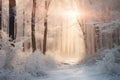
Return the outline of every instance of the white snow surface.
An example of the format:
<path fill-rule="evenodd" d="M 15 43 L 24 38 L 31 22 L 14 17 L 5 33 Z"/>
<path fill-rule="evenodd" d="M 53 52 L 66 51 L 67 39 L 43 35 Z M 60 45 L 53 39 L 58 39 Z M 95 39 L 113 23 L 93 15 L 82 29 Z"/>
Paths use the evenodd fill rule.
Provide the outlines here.
<path fill-rule="evenodd" d="M 119 80 L 120 76 L 116 75 L 111 75 L 105 74 L 98 72 L 97 71 L 95 66 L 81 66 L 77 67 L 73 66 L 75 67 L 65 66 L 67 67 L 63 66 L 65 67 L 59 68 L 56 70 L 51 71 L 49 74 L 49 76 L 42 78 L 36 80 Z"/>
<path fill-rule="evenodd" d="M 38 80 L 120 80 L 120 66 L 119 68 L 120 64 L 119 62 L 120 58 L 120 54 L 119 54 L 120 52 L 118 51 L 120 47 L 116 47 L 116 48 L 109 50 L 111 49 L 107 49 L 98 54 L 99 55 L 99 59 L 98 56 L 90 57 L 92 58 L 96 58 L 95 60 L 97 62 L 93 63 L 91 62 L 94 62 L 94 60 L 93 60 L 91 59 L 90 61 L 88 60 L 91 64 L 92 63 L 92 65 L 88 64 L 87 60 L 84 64 L 78 65 L 80 64 L 76 65 L 61 65 L 56 69 L 53 70 L 48 73 L 48 76 L 40 78 L 41 79 L 35 79 Z"/>
<path fill-rule="evenodd" d="M 41 51 L 38 50 L 33 53 L 22 52 L 21 49 L 21 42 L 11 43 L 8 38 L 4 36 L 0 41 L 3 45 L 0 51 L 0 80 L 120 80 L 120 46 L 112 49 L 107 49 L 96 55 L 86 59 L 83 63 L 79 64 L 73 65 L 68 64 L 69 63 L 73 62 L 74 61 L 67 62 L 67 64 L 66 64 L 57 63 L 53 58 L 48 55 L 43 55 Z M 13 44 L 15 45 L 13 48 L 11 44 Z M 4 64 L 8 63 L 7 64 L 7 65 Z"/>
<path fill-rule="evenodd" d="M 74 65 L 64 64 L 55 64 L 54 60 L 47 56 L 46 57 L 43 55 L 38 51 L 35 51 L 37 52 L 31 54 L 27 59 L 27 61 L 24 69 L 24 66 L 17 65 L 15 69 L 13 70 L 6 70 L 2 68 L 0 70 L 0 80 L 120 80 L 120 67 L 119 69 L 120 63 L 119 64 L 120 54 L 119 49 L 118 47 L 110 50 L 109 49 L 105 50 L 97 56 L 92 57 L 90 61 L 88 60 L 92 65 L 89 65 L 87 61 L 85 63 L 81 64 Z M 95 60 L 92 60 L 92 58 L 94 58 L 96 57 L 95 63 L 91 63 Z M 96 58 L 98 57 L 99 55 L 99 58 Z"/>

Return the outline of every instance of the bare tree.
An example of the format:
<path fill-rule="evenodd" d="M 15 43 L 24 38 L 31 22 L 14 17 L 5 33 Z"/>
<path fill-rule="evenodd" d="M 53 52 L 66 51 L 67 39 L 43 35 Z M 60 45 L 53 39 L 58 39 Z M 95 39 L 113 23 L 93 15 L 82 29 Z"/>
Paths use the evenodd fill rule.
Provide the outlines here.
<path fill-rule="evenodd" d="M 25 17 L 25 11 L 23 9 L 23 38 L 25 35 L 25 20 L 24 15 Z M 25 51 L 25 44 L 23 42 L 23 51 Z"/>
<path fill-rule="evenodd" d="M 48 18 L 47 20 L 48 16 L 48 12 L 51 1 L 52 0 L 45 0 L 45 12 L 44 25 L 44 33 L 43 46 L 43 54 L 45 54 L 47 49 L 47 38 L 48 26 Z"/>
<path fill-rule="evenodd" d="M 23 12 L 22 12 L 22 16 L 23 16 L 23 32 L 22 35 L 23 37 L 25 37 L 25 24 L 27 23 L 25 21 L 27 20 L 25 19 L 25 4 L 23 3 L 22 7 L 23 6 Z M 23 42 L 23 51 L 25 51 L 25 43 Z M 24 1 L 23 1 L 24 2 Z"/>
<path fill-rule="evenodd" d="M 2 27 L 2 0 L 0 0 L 0 40 L 2 37 L 1 33 Z M 2 47 L 1 43 L 0 46 L 1 47 Z"/>
<path fill-rule="evenodd" d="M 36 8 L 36 0 L 33 0 L 32 15 L 31 22 L 31 33 L 32 45 L 32 51 L 34 52 L 36 49 L 36 44 L 35 31 L 35 20 Z"/>
<path fill-rule="evenodd" d="M 0 32 L 2 28 L 1 21 L 2 23 L 2 0 L 0 0 Z"/>
<path fill-rule="evenodd" d="M 15 21 L 16 11 L 16 7 L 15 9 L 16 5 L 16 0 L 9 0 L 9 38 L 10 36 L 12 40 L 14 40 L 16 36 L 15 37 L 16 33 L 14 33 L 18 31 L 15 29 L 17 29 L 15 23 L 16 25 Z"/>

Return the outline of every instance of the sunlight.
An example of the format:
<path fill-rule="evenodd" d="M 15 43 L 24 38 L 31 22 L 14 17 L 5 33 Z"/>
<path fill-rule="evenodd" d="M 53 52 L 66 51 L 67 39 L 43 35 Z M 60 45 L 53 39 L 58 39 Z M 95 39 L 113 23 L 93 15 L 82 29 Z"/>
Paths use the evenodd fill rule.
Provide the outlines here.
<path fill-rule="evenodd" d="M 85 49 L 84 36 L 79 24 L 77 20 L 82 18 L 84 14 L 84 11 L 82 9 L 78 9 L 78 7 L 77 7 L 75 2 L 73 1 L 75 0 L 71 1 L 67 0 L 67 3 L 66 0 L 63 0 L 63 2 L 58 4 L 58 1 L 56 0 L 56 2 L 53 2 L 49 11 L 49 16 L 48 18 L 50 22 L 48 23 L 52 24 L 50 26 L 52 30 L 51 31 L 52 33 L 53 27 L 60 27 L 59 28 L 59 30 L 56 30 L 58 33 L 57 37 L 54 39 L 56 39 L 56 43 L 57 43 L 54 47 L 55 49 L 49 54 L 51 55 L 59 62 L 70 64 L 76 64 L 84 59 L 85 53 Z M 50 49 L 49 51 L 51 51 Z M 53 25 L 54 23 L 54 26 Z"/>
<path fill-rule="evenodd" d="M 65 15 L 71 18 L 76 18 L 81 14 L 77 11 L 73 10 L 69 10 L 65 12 Z"/>
<path fill-rule="evenodd" d="M 69 11 L 73 14 L 68 13 L 66 17 L 61 19 L 62 20 L 64 21 L 61 28 L 62 28 L 62 30 L 60 34 L 61 34 L 59 37 L 57 46 L 58 46 L 57 48 L 58 52 L 56 52 L 54 56 L 55 56 L 55 59 L 59 62 L 70 64 L 76 64 L 84 59 L 85 53 L 85 49 L 84 36 L 82 31 L 79 25 L 76 20 L 76 18 L 79 14 L 73 12 L 73 11 Z"/>
<path fill-rule="evenodd" d="M 84 10 L 80 9 L 79 10 L 77 9 L 70 9 L 72 10 L 67 10 L 63 12 L 63 14 L 66 18 L 67 17 L 73 21 L 76 21 L 78 19 L 85 19 L 85 18 L 87 15 Z"/>

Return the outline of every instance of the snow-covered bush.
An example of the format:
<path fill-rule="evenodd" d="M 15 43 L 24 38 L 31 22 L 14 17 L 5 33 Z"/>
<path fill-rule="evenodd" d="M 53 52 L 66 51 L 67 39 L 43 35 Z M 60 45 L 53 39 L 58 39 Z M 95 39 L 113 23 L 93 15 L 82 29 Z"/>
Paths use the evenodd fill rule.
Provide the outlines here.
<path fill-rule="evenodd" d="M 22 59 L 20 61 L 20 58 L 24 57 L 19 55 L 22 55 L 23 51 L 22 53 L 22 46 L 23 42 L 19 41 L 21 42 L 15 42 L 11 40 L 10 39 L 6 33 L 2 31 L 1 32 L 2 38 L 0 40 L 0 46 L 1 44 L 0 48 L 1 46 L 0 55 L 1 59 L 0 62 L 1 60 L 0 64 L 1 62 L 0 66 L 6 69 L 14 68 Z M 2 59 L 3 58 L 5 59 Z"/>
<path fill-rule="evenodd" d="M 55 64 L 54 60 L 50 57 L 48 56 L 43 55 L 38 49 L 37 51 L 36 51 L 29 56 L 27 60 L 27 62 L 25 68 L 27 72 L 34 76 L 43 76 L 47 74 L 44 72 L 48 72 L 47 71 L 56 67 Z"/>
<path fill-rule="evenodd" d="M 88 56 L 84 62 L 82 63 L 86 66 L 90 66 L 89 67 L 94 69 L 94 71 L 95 71 L 102 74 L 105 73 L 103 74 L 114 75 L 114 74 L 117 75 L 115 74 L 120 75 L 120 46 L 118 46 L 112 49 L 106 49 L 100 52 L 95 54 L 95 55 Z"/>
<path fill-rule="evenodd" d="M 47 71 L 52 69 L 56 67 L 55 61 L 49 56 L 47 54 L 46 56 L 44 55 L 38 50 L 33 53 L 23 52 L 23 42 L 24 42 L 23 40 L 19 40 L 14 42 L 13 41 L 9 41 L 10 39 L 6 33 L 2 32 L 2 38 L 0 40 L 1 49 L 0 50 L 0 80 L 32 80 L 33 75 L 35 77 L 45 76 L 47 73 Z"/>
<path fill-rule="evenodd" d="M 108 49 L 103 51 L 102 54 L 102 58 L 103 56 L 102 60 L 98 60 L 96 63 L 97 67 L 96 68 L 99 72 L 107 74 L 120 74 L 120 67 L 118 66 L 120 66 L 119 62 L 120 58 L 120 51 L 119 53 L 118 48 L 115 48 L 110 50 Z"/>
<path fill-rule="evenodd" d="M 4 68 L 6 64 L 6 67 L 9 60 L 10 62 L 10 58 L 13 58 L 9 55 L 12 55 L 13 52 L 11 51 L 13 51 L 14 43 L 9 41 L 10 39 L 6 33 L 2 31 L 1 32 L 1 36 L 2 38 L 0 40 L 0 45 L 1 49 L 0 50 L 0 54 L 1 60 L 0 60 L 2 64 L 0 64 L 1 68 L 2 67 L 4 66 Z M 4 57 L 4 59 L 1 58 Z M 8 56 L 9 56 L 9 57 L 8 58 Z"/>

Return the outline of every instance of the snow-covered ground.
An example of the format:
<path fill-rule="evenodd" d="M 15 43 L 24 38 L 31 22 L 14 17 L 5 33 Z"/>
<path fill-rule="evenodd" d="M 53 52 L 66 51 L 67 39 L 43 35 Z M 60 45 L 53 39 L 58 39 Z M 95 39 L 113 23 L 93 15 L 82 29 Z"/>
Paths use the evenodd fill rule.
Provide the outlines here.
<path fill-rule="evenodd" d="M 46 77 L 43 77 L 35 80 L 120 80 L 120 54 L 119 55 L 120 51 L 119 53 L 118 49 L 119 51 L 119 47 L 116 47 L 116 48 L 109 50 L 110 49 L 106 50 L 105 50 L 100 53 L 96 55 L 91 57 L 91 58 L 87 60 L 83 63 L 79 65 L 80 64 L 74 65 L 63 65 L 65 64 L 58 66 L 58 68 L 50 71 Z"/>
<path fill-rule="evenodd" d="M 8 41 L 10 40 L 3 34 L 4 36 L 0 42 L 3 45 L 0 51 L 0 80 L 120 80 L 120 46 L 112 49 L 107 49 L 98 54 L 94 55 L 95 56 L 90 56 L 85 59 L 83 63 L 75 65 L 73 60 L 68 60 L 66 65 L 66 62 L 62 63 L 62 64 L 57 62 L 48 55 L 44 55 L 38 50 L 33 53 L 28 53 L 22 52 L 20 47 L 21 45 L 22 47 L 21 42 L 12 43 Z M 72 64 L 72 65 L 69 64 L 73 63 Z"/>
<path fill-rule="evenodd" d="M 50 57 L 41 55 L 39 51 L 37 51 L 29 56 L 28 60 L 26 64 L 21 66 L 19 65 L 17 65 L 15 69 L 9 70 L 8 70 L 1 68 L 0 71 L 0 80 L 120 80 L 120 70 L 119 65 L 120 67 L 119 60 L 119 51 L 116 50 L 120 48 L 117 48 L 109 50 L 109 49 L 102 52 L 102 53 L 95 56 L 92 56 L 91 59 L 86 60 L 84 63 L 75 65 L 65 64 L 55 64 L 55 63 Z M 92 64 L 87 64 L 90 63 Z M 71 64 L 71 61 L 70 62 Z"/>
<path fill-rule="evenodd" d="M 111 75 L 103 73 L 97 72 L 96 67 L 94 66 L 70 66 L 66 65 L 68 66 L 64 66 L 57 68 L 59 69 L 55 69 L 50 71 L 49 70 L 46 76 L 36 77 L 31 77 L 31 76 L 27 74 L 23 76 L 20 76 L 16 79 L 17 78 L 13 75 L 12 77 L 13 79 L 8 78 L 10 79 L 2 78 L 0 80 L 119 80 L 120 80 L 120 76 L 118 75 L 112 75 L 111 73 Z"/>
<path fill-rule="evenodd" d="M 82 67 L 75 66 L 73 67 L 69 66 L 65 66 L 61 68 L 59 68 L 57 69 L 50 72 L 49 72 L 48 76 L 43 78 L 37 79 L 38 80 L 120 80 L 120 76 L 116 75 L 110 75 L 101 73 L 96 71 L 95 68 L 97 67 L 93 66 L 80 66 Z"/>

